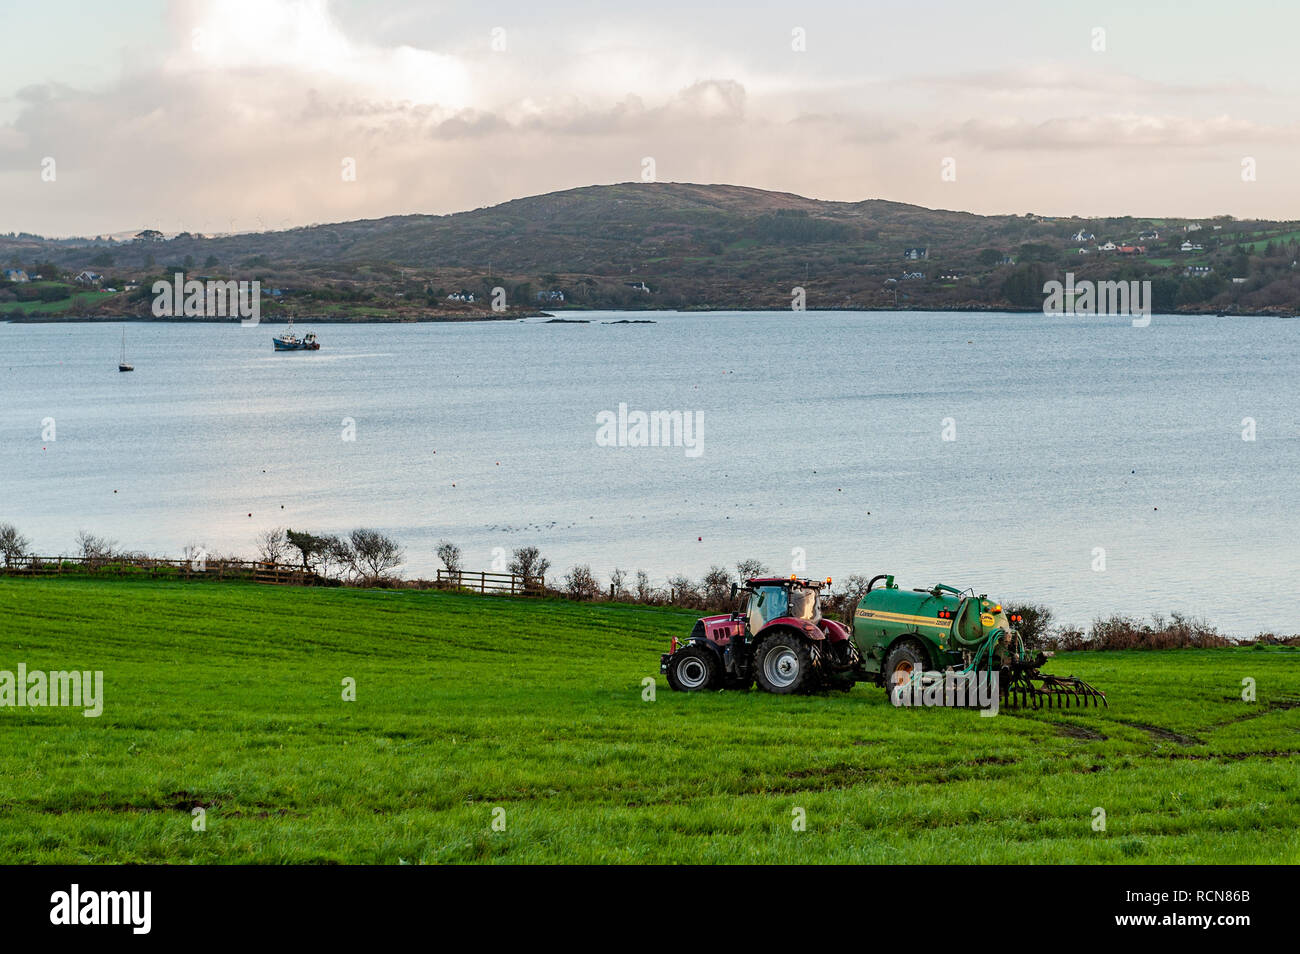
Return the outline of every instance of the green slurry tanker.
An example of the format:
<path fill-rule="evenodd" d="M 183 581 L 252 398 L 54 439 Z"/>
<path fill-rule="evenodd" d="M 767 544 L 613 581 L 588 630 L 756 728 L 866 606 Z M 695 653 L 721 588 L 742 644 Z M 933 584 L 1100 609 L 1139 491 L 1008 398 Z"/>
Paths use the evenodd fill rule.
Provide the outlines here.
<path fill-rule="evenodd" d="M 784 694 L 834 687 L 846 689 L 863 680 L 891 690 L 916 687 L 959 676 L 995 679 L 1002 706 L 1065 707 L 1107 704 L 1104 694 L 1080 679 L 1041 673 L 1050 653 L 1028 653 L 1015 626 L 1022 621 L 986 595 L 939 584 L 927 589 L 902 590 L 891 575 L 874 576 L 853 614 L 852 627 L 821 616 L 820 589 L 832 582 L 794 577 L 758 577 L 733 587 L 733 613 L 699 619 L 685 641 L 674 638 L 669 652 L 662 655 L 660 669 L 674 690 L 747 689 L 756 682 L 765 691 Z"/>

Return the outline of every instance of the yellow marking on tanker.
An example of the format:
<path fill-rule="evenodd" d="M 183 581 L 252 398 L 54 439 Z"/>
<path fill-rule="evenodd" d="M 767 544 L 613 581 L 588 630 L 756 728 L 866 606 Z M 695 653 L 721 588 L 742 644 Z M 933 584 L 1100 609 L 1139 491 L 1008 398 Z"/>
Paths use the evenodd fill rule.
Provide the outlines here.
<path fill-rule="evenodd" d="M 981 621 L 984 626 L 991 627 L 996 625 L 995 617 L 992 614 L 986 613 L 981 615 Z"/>
<path fill-rule="evenodd" d="M 950 628 L 951 621 L 938 619 L 934 617 L 888 612 L 887 611 L 858 609 L 855 614 L 855 618 L 876 619 L 886 622 L 928 626 L 946 630 Z"/>

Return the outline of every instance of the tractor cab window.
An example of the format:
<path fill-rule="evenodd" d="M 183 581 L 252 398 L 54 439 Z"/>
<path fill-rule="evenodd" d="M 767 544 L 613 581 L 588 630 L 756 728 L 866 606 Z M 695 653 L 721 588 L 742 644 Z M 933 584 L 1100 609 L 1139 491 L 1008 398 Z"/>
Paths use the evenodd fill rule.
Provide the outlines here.
<path fill-rule="evenodd" d="M 788 615 L 786 588 L 781 586 L 761 586 L 750 596 L 749 609 L 749 628 L 751 633 L 759 631 L 768 621 Z"/>
<path fill-rule="evenodd" d="M 788 615 L 799 619 L 814 620 L 818 617 L 818 593 L 815 589 L 807 588 L 792 588 L 790 591 Z"/>

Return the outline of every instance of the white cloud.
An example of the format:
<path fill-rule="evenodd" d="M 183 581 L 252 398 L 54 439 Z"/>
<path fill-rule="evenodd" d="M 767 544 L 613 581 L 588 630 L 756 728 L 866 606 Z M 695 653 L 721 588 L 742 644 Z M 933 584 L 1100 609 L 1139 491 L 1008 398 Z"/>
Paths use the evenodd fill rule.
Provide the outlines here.
<path fill-rule="evenodd" d="M 252 74 L 271 84 L 284 78 L 320 86 L 352 97 L 434 104 L 457 110 L 471 104 L 471 85 L 467 68 L 453 57 L 404 45 L 386 48 L 358 42 L 346 36 L 331 15 L 326 0 L 223 0 L 186 5 L 176 19 L 180 41 L 163 63 L 164 72 L 181 76 L 199 73 L 215 77 L 233 73 Z"/>

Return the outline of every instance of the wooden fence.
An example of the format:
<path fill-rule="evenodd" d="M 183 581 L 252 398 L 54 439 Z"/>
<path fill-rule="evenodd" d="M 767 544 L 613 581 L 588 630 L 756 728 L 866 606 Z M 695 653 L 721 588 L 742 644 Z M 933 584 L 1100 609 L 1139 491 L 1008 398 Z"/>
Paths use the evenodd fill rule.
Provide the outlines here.
<path fill-rule="evenodd" d="M 0 565 L 0 575 L 19 576 L 96 575 L 156 579 L 205 580 L 250 580 L 254 582 L 272 584 L 319 585 L 332 582 L 298 566 L 252 561 L 215 559 L 183 560 L 129 556 L 94 558 L 25 556 Z"/>
<path fill-rule="evenodd" d="M 545 591 L 544 580 L 535 578 L 526 578 L 518 574 L 481 571 L 448 571 L 440 568 L 437 572 L 436 586 L 440 589 L 464 589 L 486 594 L 514 595 L 518 596 L 543 595 Z"/>
<path fill-rule="evenodd" d="M 70 575 L 91 575 L 127 578 L 189 580 L 243 580 L 272 585 L 339 586 L 341 581 L 324 577 L 298 566 L 256 561 L 214 559 L 198 560 L 180 560 L 134 556 L 117 556 L 100 558 L 25 556 L 0 565 L 0 575 L 31 577 Z M 545 580 L 515 574 L 480 571 L 450 572 L 440 568 L 434 586 L 439 589 L 461 589 L 486 594 L 533 596 L 545 594 Z M 428 586 L 427 582 L 402 583 L 394 581 L 394 585 Z"/>

